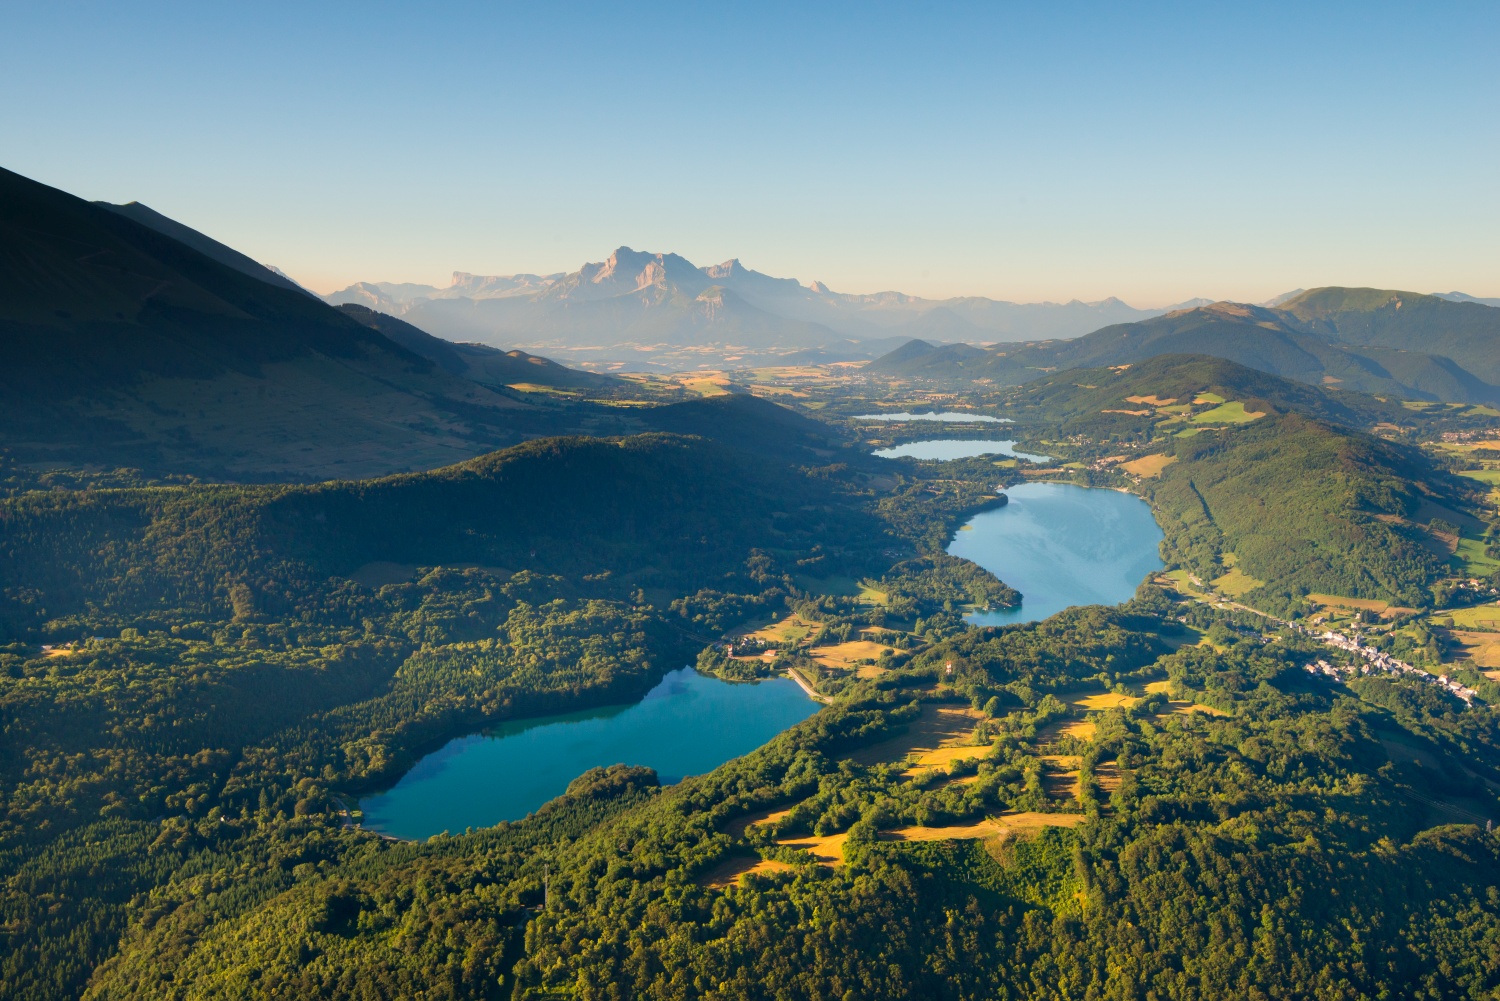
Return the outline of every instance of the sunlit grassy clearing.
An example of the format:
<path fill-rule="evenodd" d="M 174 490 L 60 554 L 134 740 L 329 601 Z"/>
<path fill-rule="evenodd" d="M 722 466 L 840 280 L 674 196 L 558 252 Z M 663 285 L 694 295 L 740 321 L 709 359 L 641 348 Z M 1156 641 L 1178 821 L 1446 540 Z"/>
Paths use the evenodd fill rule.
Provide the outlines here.
<path fill-rule="evenodd" d="M 1450 620 L 1455 627 L 1462 629 L 1500 629 L 1500 605 L 1487 604 L 1469 608 L 1447 610 L 1442 613 L 1442 618 Z"/>
<path fill-rule="evenodd" d="M 1165 467 L 1176 461 L 1176 456 L 1159 453 L 1145 456 L 1121 464 L 1119 468 L 1129 473 L 1146 478 L 1154 478 L 1160 475 Z"/>
<path fill-rule="evenodd" d="M 1208 411 L 1193 415 L 1189 420 L 1195 424 L 1222 423 L 1247 423 L 1265 416 L 1264 412 L 1247 411 L 1242 401 L 1232 401 L 1216 407 Z"/>
<path fill-rule="evenodd" d="M 859 661 L 878 660 L 885 652 L 895 649 L 888 645 L 880 644 L 866 640 L 852 640 L 847 642 L 833 645 L 813 647 L 808 651 L 816 661 L 824 666 L 839 669 L 848 669 L 855 666 Z"/>
<path fill-rule="evenodd" d="M 1237 568 L 1233 568 L 1227 573 L 1215 579 L 1212 583 L 1216 589 L 1232 597 L 1240 597 L 1264 585 L 1264 582 L 1249 575 Z"/>
<path fill-rule="evenodd" d="M 1488 576 L 1500 569 L 1500 561 L 1487 555 L 1483 541 L 1467 538 L 1460 538 L 1453 558 L 1459 565 L 1461 571 L 1472 576 Z"/>

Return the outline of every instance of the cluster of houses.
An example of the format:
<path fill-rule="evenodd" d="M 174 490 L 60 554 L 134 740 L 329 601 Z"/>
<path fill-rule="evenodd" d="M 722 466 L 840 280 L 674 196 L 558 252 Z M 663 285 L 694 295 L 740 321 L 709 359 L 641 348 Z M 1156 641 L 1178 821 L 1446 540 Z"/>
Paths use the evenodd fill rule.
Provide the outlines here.
<path fill-rule="evenodd" d="M 1361 674 L 1387 673 L 1397 675 L 1405 675 L 1440 686 L 1470 705 L 1478 693 L 1445 675 L 1436 676 L 1425 670 L 1406 663 L 1384 652 L 1360 643 L 1357 634 L 1354 638 L 1329 630 L 1320 634 L 1318 638 L 1329 645 L 1363 657 L 1364 664 L 1335 666 L 1320 658 L 1304 666 L 1309 673 L 1345 680 Z"/>

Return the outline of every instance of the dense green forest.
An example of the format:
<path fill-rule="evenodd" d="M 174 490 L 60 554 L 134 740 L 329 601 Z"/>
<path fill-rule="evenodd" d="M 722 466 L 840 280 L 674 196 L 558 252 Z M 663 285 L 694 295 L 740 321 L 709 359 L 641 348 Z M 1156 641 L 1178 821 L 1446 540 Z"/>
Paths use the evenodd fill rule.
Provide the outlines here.
<path fill-rule="evenodd" d="M 973 635 L 857 692 L 753 754 L 666 791 L 639 776 L 598 774 L 530 820 L 415 847 L 304 827 L 291 852 L 287 826 L 262 823 L 236 843 L 234 865 L 208 859 L 215 830 L 188 824 L 177 850 L 203 853 L 141 902 L 123 948 L 94 977 L 89 997 L 225 997 L 279 993 L 302 997 L 932 997 L 1488 997 L 1500 982 L 1500 842 L 1469 825 L 1448 825 L 1410 798 L 1411 769 L 1393 763 L 1393 738 L 1421 742 L 1439 781 L 1456 787 L 1494 778 L 1494 719 L 1472 728 L 1450 708 L 1397 697 L 1389 706 L 1299 683 L 1296 651 L 1245 638 L 1224 649 L 1175 645 L 1152 600 L 1118 613 L 1085 609 L 976 642 Z M 1060 802 L 1036 781 L 1045 764 L 1034 721 L 1070 691 L 1100 681 L 1158 674 L 1222 709 L 1223 716 L 1160 714 L 1155 703 L 1094 713 L 1097 734 L 1081 750 L 1081 789 L 1075 803 Z M 1000 735 L 974 783 L 922 785 L 891 765 L 860 765 L 850 753 L 892 731 L 929 699 L 985 703 Z M 891 841 L 878 832 L 910 822 L 949 823 L 996 809 L 1082 811 L 1086 823 L 997 844 Z M 779 850 L 790 867 L 723 890 L 701 886 L 700 875 L 732 852 L 777 853 L 773 837 L 848 830 L 842 866 L 821 866 Z M 796 807 L 770 831 L 725 835 L 737 816 L 778 805 Z M 937 663 L 964 656 L 961 679 L 937 685 Z M 1107 793 L 1099 775 L 1121 776 Z M 544 867 L 551 905 L 542 909 Z"/>
<path fill-rule="evenodd" d="M 428 473 L 315 484 L 227 485 L 132 473 L 45 472 L 7 463 L 0 529 L 0 984 L 16 999 L 288 996 L 314 998 L 930 998 L 1495 997 L 1500 985 L 1500 843 L 1484 826 L 1500 812 L 1500 722 L 1486 693 L 1472 705 L 1415 678 L 1312 679 L 1302 667 L 1328 649 L 1251 613 L 1175 601 L 1149 583 L 1122 608 L 1075 608 L 1036 624 L 979 630 L 962 621 L 963 609 L 1014 603 L 1014 589 L 943 550 L 959 523 L 1024 475 L 987 457 L 944 463 L 868 461 L 824 425 L 745 397 L 648 411 L 636 437 L 543 439 Z M 1079 462 L 1040 470 L 1143 491 L 1162 521 L 1169 564 L 1207 577 L 1234 567 L 1262 582 L 1246 602 L 1284 611 L 1311 589 L 1428 604 L 1446 566 L 1423 539 L 1429 521 L 1467 517 L 1475 489 L 1411 447 L 1356 431 L 1376 410 L 1266 381 L 1252 392 L 1228 364 L 1189 360 L 1136 372 L 1137 382 L 1046 384 L 1033 405 L 1031 435 L 1087 457 L 1136 439 L 1175 460 L 1139 483 Z M 668 788 L 642 768 L 595 768 L 526 820 L 412 844 L 359 829 L 345 811 L 450 739 L 505 720 L 637 699 L 667 671 L 689 663 L 737 679 L 797 666 L 831 704 L 756 752 Z M 1091 411 L 1152 388 L 1249 400 L 1265 417 L 1190 436 L 1164 412 L 1124 430 L 1088 424 Z M 811 634 L 774 664 L 726 656 L 725 635 L 793 615 Z M 936 717 L 962 720 L 973 757 L 914 764 L 906 744 Z M 860 671 L 820 667 L 807 648 L 866 637 L 884 652 Z M 1083 446 L 1081 429 L 1118 438 Z"/>

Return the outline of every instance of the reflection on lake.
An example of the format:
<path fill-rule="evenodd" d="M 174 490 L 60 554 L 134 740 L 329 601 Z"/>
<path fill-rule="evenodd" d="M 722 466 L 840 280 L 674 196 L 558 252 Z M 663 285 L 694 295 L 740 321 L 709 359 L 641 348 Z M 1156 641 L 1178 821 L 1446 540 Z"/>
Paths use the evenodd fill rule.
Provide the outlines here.
<path fill-rule="evenodd" d="M 391 790 L 361 801 L 366 828 L 404 838 L 421 839 L 443 831 L 456 832 L 522 818 L 564 791 L 569 782 L 587 769 L 616 763 L 653 767 L 665 785 L 706 771 L 758 747 L 820 708 L 789 678 L 749 683 L 727 683 L 686 668 L 670 673 L 638 703 L 506 723 L 487 732 L 457 739 L 419 761 Z"/>
<path fill-rule="evenodd" d="M 921 460 L 950 460 L 985 455 L 1005 455 L 1036 462 L 1049 462 L 1049 456 L 1031 454 L 1014 450 L 1015 440 L 979 440 L 937 439 L 909 443 L 875 451 L 874 455 L 885 458 L 909 457 Z"/>
<path fill-rule="evenodd" d="M 978 414 L 959 412 L 932 412 L 917 414 L 906 412 L 894 413 L 857 415 L 854 420 L 870 420 L 900 422 L 913 421 L 923 421 L 999 423 L 1014 423 L 1011 419 Z"/>
<path fill-rule="evenodd" d="M 1115 605 L 1130 599 L 1145 576 L 1163 569 L 1158 550 L 1163 537 L 1145 500 L 1125 492 L 1053 483 L 1026 483 L 1008 489 L 1009 503 L 977 514 L 956 534 L 947 551 L 984 567 L 1023 595 L 1022 605 L 1013 609 L 971 613 L 965 619 L 977 625 L 1001 625 L 1037 621 L 1071 606 L 1090 604 Z"/>

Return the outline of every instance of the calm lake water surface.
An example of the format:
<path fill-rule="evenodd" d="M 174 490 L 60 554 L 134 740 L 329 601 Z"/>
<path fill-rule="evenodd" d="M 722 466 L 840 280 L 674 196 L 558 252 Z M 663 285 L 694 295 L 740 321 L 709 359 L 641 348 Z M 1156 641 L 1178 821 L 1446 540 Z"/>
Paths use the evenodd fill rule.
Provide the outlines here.
<path fill-rule="evenodd" d="M 874 455 L 885 458 L 909 457 L 921 460 L 950 460 L 985 455 L 1005 455 L 1038 462 L 1048 461 L 1048 456 L 1030 454 L 1014 450 L 1015 440 L 982 440 L 936 439 L 909 443 L 875 451 Z"/>
<path fill-rule="evenodd" d="M 424 758 L 389 791 L 360 802 L 366 828 L 403 838 L 422 839 L 446 830 L 455 833 L 521 818 L 564 791 L 571 780 L 590 768 L 620 763 L 653 767 L 665 785 L 706 771 L 758 747 L 820 708 L 789 678 L 749 683 L 727 683 L 686 668 L 670 673 L 637 704 L 510 722 L 487 732 L 457 739 Z"/>
<path fill-rule="evenodd" d="M 957 412 L 936 412 L 920 413 L 901 412 L 895 413 L 856 415 L 855 420 L 873 420 L 899 422 L 918 421 L 1005 423 L 1014 423 L 1011 419 L 971 413 Z"/>
<path fill-rule="evenodd" d="M 947 552 L 980 565 L 1023 594 L 1019 608 L 971 614 L 965 618 L 976 625 L 1002 625 L 1042 620 L 1070 606 L 1088 604 L 1116 605 L 1131 598 L 1144 577 L 1163 568 L 1158 552 L 1163 536 L 1145 500 L 1121 491 L 1040 482 L 1022 484 L 1008 489 L 1009 504 L 979 513 L 957 532 Z"/>

